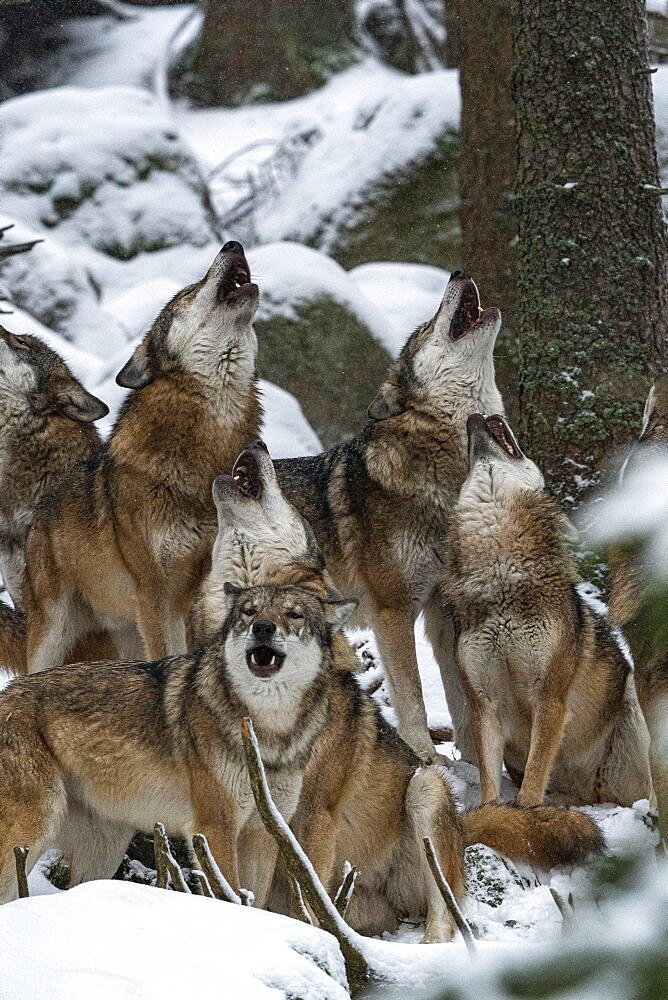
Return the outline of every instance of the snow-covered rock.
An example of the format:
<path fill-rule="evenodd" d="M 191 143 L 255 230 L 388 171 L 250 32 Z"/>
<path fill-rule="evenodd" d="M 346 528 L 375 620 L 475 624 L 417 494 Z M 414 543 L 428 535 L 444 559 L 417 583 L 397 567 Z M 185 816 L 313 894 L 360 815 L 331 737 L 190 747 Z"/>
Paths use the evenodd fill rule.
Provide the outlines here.
<path fill-rule="evenodd" d="M 341 1000 L 348 997 L 344 965 L 337 943 L 328 934 L 299 922 L 266 912 L 209 899 L 122 882 L 97 881 L 65 892 L 16 901 L 0 908 L 0 935 L 4 944 L 0 956 L 0 996 L 15 1000 L 125 1000 L 131 996 L 144 1000 L 166 1000 L 173 997 L 196 997 L 200 1000 L 219 1000 L 223 997 L 263 1000 L 298 997 L 308 1000 Z"/>
<path fill-rule="evenodd" d="M 81 89 L 67 87 L 33 93 L 3 102 L 0 138 L 0 192 L 4 210 L 36 228 L 57 231 L 59 238 L 69 244 L 83 243 L 123 261 L 139 253 L 185 244 L 201 246 L 213 240 L 216 231 L 207 204 L 206 188 L 197 164 L 171 122 L 161 113 L 154 98 L 147 91 L 129 87 Z"/>
<path fill-rule="evenodd" d="M 383 313 L 337 263 L 321 253 L 298 244 L 281 242 L 256 248 L 249 255 L 251 270 L 260 284 L 261 298 L 256 324 L 259 344 L 258 365 L 260 374 L 290 391 L 299 401 L 308 419 L 326 447 L 358 430 L 366 418 L 366 411 L 391 360 L 381 341 L 387 334 L 388 321 Z"/>

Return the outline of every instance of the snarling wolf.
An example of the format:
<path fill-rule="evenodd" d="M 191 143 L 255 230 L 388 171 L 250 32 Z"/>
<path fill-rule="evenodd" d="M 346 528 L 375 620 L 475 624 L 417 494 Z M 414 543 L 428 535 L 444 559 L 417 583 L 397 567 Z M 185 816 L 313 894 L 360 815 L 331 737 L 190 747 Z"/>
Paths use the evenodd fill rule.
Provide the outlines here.
<path fill-rule="evenodd" d="M 657 583 L 638 541 L 612 546 L 609 556 L 611 575 L 610 616 L 624 632 L 633 656 L 638 694 L 650 735 L 650 765 L 659 813 L 661 834 L 668 837 L 668 645 L 664 626 L 668 618 L 667 591 Z M 631 450 L 622 472 L 623 477 L 630 476 L 646 463 L 658 459 L 668 460 L 668 378 L 661 378 L 651 389 L 646 402 L 641 433 Z"/>
<path fill-rule="evenodd" d="M 524 455 L 508 423 L 500 414 L 486 418 L 478 413 L 468 419 L 470 473 L 463 486 L 452 519 L 445 579 L 450 603 L 454 607 L 457 641 L 457 662 L 470 706 L 472 733 L 480 770 L 482 803 L 498 799 L 504 755 L 511 774 L 522 778 L 517 802 L 525 807 L 541 804 L 547 787 L 575 803 L 615 802 L 629 806 L 652 792 L 648 761 L 648 734 L 638 704 L 632 670 L 606 620 L 583 596 L 578 587 L 581 581 L 567 546 L 568 522 L 545 488 L 539 468 Z"/>
<path fill-rule="evenodd" d="M 318 456 L 276 462 L 279 482 L 286 496 L 312 526 L 336 586 L 344 594 L 361 598 L 361 618 L 374 629 L 398 716 L 400 734 L 422 759 L 431 760 L 437 756 L 427 727 L 414 644 L 414 622 L 423 609 L 427 631 L 437 657 L 455 727 L 463 735 L 466 708 L 453 664 L 452 631 L 436 591 L 442 577 L 449 516 L 467 471 L 466 418 L 476 410 L 498 411 L 502 404 L 495 382 L 492 350 L 502 321 L 496 308 L 481 310 L 477 288 L 471 279 L 459 272 L 451 277 L 436 315 L 412 334 L 369 408 L 370 420 L 355 438 Z"/>
<path fill-rule="evenodd" d="M 257 815 L 244 760 L 240 725 L 245 715 L 253 718 L 273 797 L 289 821 L 298 802 L 304 768 L 327 721 L 327 691 L 332 634 L 342 626 L 355 606 L 344 602 L 325 602 L 295 588 L 262 588 L 234 593 L 226 624 L 200 652 L 151 663 L 111 662 L 74 664 L 19 678 L 0 693 L 0 902 L 15 896 L 13 845 L 30 845 L 29 869 L 47 848 L 58 848 L 71 866 L 72 882 L 112 876 L 135 829 L 151 829 L 157 820 L 186 838 L 203 831 L 224 875 L 237 892 L 242 886 L 254 890 L 258 904 L 263 907 L 273 873 L 277 850 Z"/>
<path fill-rule="evenodd" d="M 180 291 L 164 308 L 116 380 L 131 390 L 110 438 L 79 474 L 48 496 L 38 511 L 27 543 L 26 606 L 28 613 L 28 670 L 37 671 L 63 663 L 79 637 L 101 626 L 120 636 L 120 645 L 139 628 L 149 659 L 186 651 L 186 617 L 195 591 L 205 570 L 216 533 L 216 518 L 210 491 L 215 475 L 230 468 L 238 452 L 259 434 L 260 411 L 255 372 L 257 342 L 252 323 L 259 297 L 240 244 L 231 241 L 222 248 L 204 278 Z"/>
<path fill-rule="evenodd" d="M 0 494 L 0 571 L 15 608 L 23 608 L 23 583 L 26 537 L 33 518 L 35 507 L 43 493 L 78 464 L 89 459 L 99 446 L 101 440 L 92 422 L 108 414 L 106 405 L 86 390 L 74 377 L 60 356 L 35 336 L 17 336 L 0 325 L 0 466 L 2 477 L 2 490 Z"/>

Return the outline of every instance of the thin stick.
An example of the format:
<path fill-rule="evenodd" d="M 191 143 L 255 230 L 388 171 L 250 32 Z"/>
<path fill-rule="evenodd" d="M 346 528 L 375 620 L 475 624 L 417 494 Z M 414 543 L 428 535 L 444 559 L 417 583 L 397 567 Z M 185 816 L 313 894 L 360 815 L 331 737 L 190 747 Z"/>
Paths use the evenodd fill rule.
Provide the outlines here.
<path fill-rule="evenodd" d="M 347 862 L 346 863 L 343 880 L 334 898 L 334 904 L 341 917 L 345 918 L 348 907 L 353 894 L 358 873 L 356 869 Z"/>
<path fill-rule="evenodd" d="M 463 915 L 450 886 L 441 869 L 430 837 L 424 837 L 423 842 L 428 862 L 433 875 L 447 908 L 462 936 L 470 954 L 476 954 L 476 948 L 471 928 Z"/>
<path fill-rule="evenodd" d="M 156 888 L 167 889 L 169 880 L 167 867 L 165 863 L 164 856 L 161 846 L 161 842 L 157 827 L 161 824 L 155 824 L 154 829 L 154 854 L 156 870 Z"/>
<path fill-rule="evenodd" d="M 19 898 L 29 898 L 29 890 L 26 871 L 26 861 L 29 848 L 16 846 L 14 850 L 15 861 Z"/>
<path fill-rule="evenodd" d="M 311 925 L 313 924 L 311 917 L 305 904 L 299 883 L 293 876 L 289 875 L 288 879 L 297 908 L 303 921 Z"/>
<path fill-rule="evenodd" d="M 173 889 L 182 892 L 190 894 L 190 890 L 185 880 L 182 872 L 171 851 L 171 848 L 163 824 L 156 823 L 154 829 L 154 838 L 156 838 L 160 845 L 159 849 L 162 853 L 164 862 L 168 870 Z M 157 853 L 156 843 L 154 839 L 154 849 Z"/>
<path fill-rule="evenodd" d="M 191 874 L 192 877 L 199 890 L 199 894 L 205 897 L 211 898 L 215 898 L 210 885 L 204 872 L 198 869 L 192 869 Z"/>
<path fill-rule="evenodd" d="M 268 787 L 258 744 L 251 720 L 244 717 L 241 728 L 243 745 L 252 789 L 258 811 L 265 826 L 276 841 L 290 875 L 298 881 L 315 916 L 322 928 L 330 933 L 337 939 L 343 956 L 350 988 L 353 992 L 369 981 L 369 967 L 361 949 L 361 939 L 348 926 L 337 911 L 309 860 L 297 841 L 289 826 L 274 804 Z"/>
<path fill-rule="evenodd" d="M 193 848 L 199 864 L 207 878 L 211 889 L 216 899 L 240 905 L 242 901 L 239 895 L 235 892 L 222 874 L 216 862 L 211 853 L 206 837 L 202 833 L 193 835 Z"/>
<path fill-rule="evenodd" d="M 37 244 L 43 242 L 42 238 L 37 240 L 26 242 L 5 247 L 0 247 L 0 261 L 9 257 L 29 251 Z"/>
<path fill-rule="evenodd" d="M 552 887 L 549 888 L 550 893 L 562 917 L 563 925 L 563 929 L 566 930 L 573 922 L 573 912 L 572 908 L 563 898 L 559 892 Z"/>

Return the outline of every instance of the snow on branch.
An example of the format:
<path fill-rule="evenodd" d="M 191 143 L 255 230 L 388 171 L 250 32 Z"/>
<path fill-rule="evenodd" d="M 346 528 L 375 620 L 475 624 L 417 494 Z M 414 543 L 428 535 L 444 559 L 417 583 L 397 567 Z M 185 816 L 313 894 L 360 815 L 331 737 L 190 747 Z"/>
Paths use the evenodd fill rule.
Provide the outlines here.
<path fill-rule="evenodd" d="M 223 875 L 211 853 L 206 837 L 202 834 L 194 834 L 193 839 L 193 848 L 199 864 L 208 881 L 215 898 L 232 903 L 242 905 L 242 899 L 233 889 Z"/>
<path fill-rule="evenodd" d="M 470 926 L 463 915 L 450 886 L 443 873 L 435 853 L 431 837 L 424 837 L 423 842 L 428 862 L 433 875 L 447 908 L 462 936 L 470 954 L 476 954 L 476 949 L 474 939 Z"/>
<path fill-rule="evenodd" d="M 250 718 L 244 718 L 241 727 L 243 745 L 252 789 L 258 811 L 266 828 L 276 841 L 290 876 L 298 882 L 310 907 L 322 928 L 332 934 L 337 940 L 343 956 L 350 987 L 353 992 L 359 990 L 370 980 L 369 966 L 360 946 L 361 942 L 358 936 L 345 922 L 332 902 L 309 860 L 296 839 L 289 826 L 273 802 L 266 778 L 257 739 Z"/>
<path fill-rule="evenodd" d="M 163 865 L 161 871 L 167 870 L 173 888 L 178 891 L 186 893 L 190 892 L 180 867 L 173 855 L 163 823 L 156 823 L 154 827 L 154 850 L 156 861 L 156 871 L 159 871 L 159 865 Z"/>

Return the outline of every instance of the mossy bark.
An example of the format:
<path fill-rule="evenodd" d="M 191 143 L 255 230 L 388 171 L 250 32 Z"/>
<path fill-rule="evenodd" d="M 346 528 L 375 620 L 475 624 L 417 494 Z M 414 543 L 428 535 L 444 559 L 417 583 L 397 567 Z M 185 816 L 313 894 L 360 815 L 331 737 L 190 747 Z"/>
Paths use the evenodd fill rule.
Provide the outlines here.
<path fill-rule="evenodd" d="M 246 0 L 208 0 L 205 7 L 203 28 L 194 53 L 193 74 L 189 84 L 190 96 L 202 104 L 214 106 L 245 103 L 251 100 L 285 100 L 305 94 L 319 86 L 330 72 L 353 60 L 352 40 L 354 33 L 352 3 L 348 0 L 268 0 L 262 3 L 251 3 Z"/>
<path fill-rule="evenodd" d="M 515 101 L 519 155 L 515 205 L 518 222 L 518 328 L 520 347 L 520 408 L 524 448 L 541 465 L 551 486 L 566 502 L 576 502 L 588 485 L 597 482 L 606 454 L 627 441 L 638 425 L 650 378 L 668 362 L 666 269 L 667 245 L 660 198 L 647 44 L 647 27 L 643 0 L 594 0 L 582 5 L 563 0 L 511 0 L 514 32 L 513 92 Z"/>
<path fill-rule="evenodd" d="M 462 266 L 476 279 L 484 305 L 495 305 L 501 309 L 504 325 L 496 349 L 497 380 L 512 420 L 516 415 L 517 393 L 517 353 L 514 332 L 516 219 L 512 208 L 517 160 L 515 117 L 511 91 L 513 36 L 509 0 L 449 0 L 449 29 L 457 54 L 462 105 L 458 170 L 462 251 Z"/>

